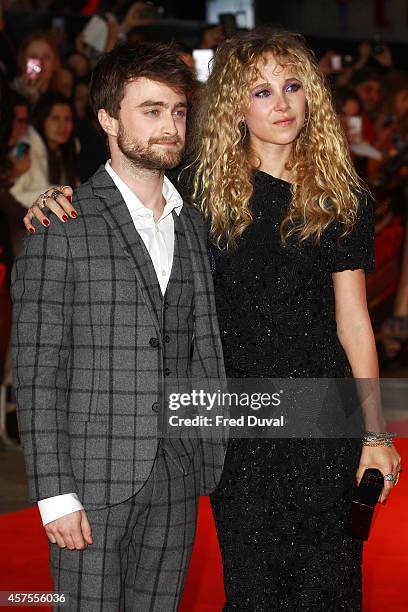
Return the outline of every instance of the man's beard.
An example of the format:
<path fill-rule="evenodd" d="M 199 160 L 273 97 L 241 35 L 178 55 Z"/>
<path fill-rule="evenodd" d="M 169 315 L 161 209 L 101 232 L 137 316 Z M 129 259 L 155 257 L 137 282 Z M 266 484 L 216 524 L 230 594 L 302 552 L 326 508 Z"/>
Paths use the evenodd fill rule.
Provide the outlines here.
<path fill-rule="evenodd" d="M 179 165 L 182 159 L 184 149 L 181 145 L 180 137 L 176 136 L 171 138 L 153 139 L 149 139 L 147 145 L 143 144 L 135 138 L 132 139 L 123 127 L 123 123 L 119 123 L 119 128 L 117 138 L 117 144 L 120 151 L 128 160 L 131 164 L 140 169 L 164 171 L 175 167 Z M 169 149 L 165 149 L 161 152 L 155 151 L 153 147 L 156 144 L 166 142 L 177 143 L 180 148 Z"/>

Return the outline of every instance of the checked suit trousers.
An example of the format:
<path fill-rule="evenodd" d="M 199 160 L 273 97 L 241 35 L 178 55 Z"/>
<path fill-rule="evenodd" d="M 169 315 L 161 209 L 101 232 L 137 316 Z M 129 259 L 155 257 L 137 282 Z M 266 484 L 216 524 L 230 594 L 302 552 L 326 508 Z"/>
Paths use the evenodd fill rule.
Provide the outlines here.
<path fill-rule="evenodd" d="M 176 612 L 183 589 L 195 537 L 202 458 L 200 448 L 195 454 L 188 475 L 183 474 L 160 445 L 151 475 L 141 490 L 129 500 L 107 508 L 86 512 L 92 528 L 94 543 L 83 551 L 71 551 L 50 543 L 50 560 L 54 591 L 68 595 L 69 603 L 66 610 L 86 612 Z"/>

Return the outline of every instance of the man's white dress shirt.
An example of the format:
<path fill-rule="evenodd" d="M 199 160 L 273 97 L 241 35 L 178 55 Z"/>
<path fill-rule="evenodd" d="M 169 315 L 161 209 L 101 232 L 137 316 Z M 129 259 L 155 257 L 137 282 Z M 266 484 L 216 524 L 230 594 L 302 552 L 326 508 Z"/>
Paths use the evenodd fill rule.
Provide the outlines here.
<path fill-rule="evenodd" d="M 112 168 L 109 159 L 105 167 L 122 196 L 128 208 L 134 224 L 150 255 L 162 293 L 165 293 L 171 272 L 174 252 L 174 222 L 172 214 L 173 209 L 179 216 L 183 205 L 182 197 L 168 179 L 164 177 L 163 189 L 162 193 L 166 203 L 162 215 L 156 224 L 152 211 L 145 206 L 136 195 L 117 174 Z M 38 505 L 43 525 L 76 511 L 84 509 L 76 493 L 69 493 L 48 498 L 38 501 Z"/>

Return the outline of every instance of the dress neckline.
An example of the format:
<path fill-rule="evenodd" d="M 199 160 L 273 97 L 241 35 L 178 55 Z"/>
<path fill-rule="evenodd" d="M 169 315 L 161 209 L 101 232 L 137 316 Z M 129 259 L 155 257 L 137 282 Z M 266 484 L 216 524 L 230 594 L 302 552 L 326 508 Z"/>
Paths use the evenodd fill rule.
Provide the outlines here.
<path fill-rule="evenodd" d="M 264 178 L 268 179 L 273 182 L 285 186 L 289 189 L 291 189 L 293 185 L 294 184 L 289 182 L 282 179 L 278 178 L 266 172 L 256 168 L 255 173 L 256 174 L 260 175 L 260 178 L 264 177 Z"/>

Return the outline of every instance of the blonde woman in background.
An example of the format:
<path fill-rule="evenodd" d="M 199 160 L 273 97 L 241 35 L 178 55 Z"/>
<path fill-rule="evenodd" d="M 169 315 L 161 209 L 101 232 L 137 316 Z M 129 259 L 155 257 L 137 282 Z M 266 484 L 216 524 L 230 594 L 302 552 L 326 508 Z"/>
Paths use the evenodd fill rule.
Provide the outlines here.
<path fill-rule="evenodd" d="M 201 96 L 192 148 L 195 156 L 193 200 L 209 222 L 216 300 L 227 374 L 231 378 L 340 378 L 377 379 L 379 374 L 375 345 L 366 303 L 364 271 L 373 267 L 372 213 L 347 152 L 347 146 L 321 73 L 300 37 L 284 33 L 257 31 L 225 42 L 215 56 L 212 74 Z M 378 468 L 387 477 L 380 499 L 384 502 L 398 478 L 401 460 L 388 435 L 381 410 L 376 406 L 365 414 L 365 427 L 378 445 L 369 447 L 370 439 L 346 439 L 230 439 L 222 481 L 211 498 L 223 560 L 226 601 L 224 609 L 244 612 L 361 611 L 361 569 L 362 543 L 347 534 L 353 484 L 368 466 Z M 59 195 L 60 206 L 49 197 L 46 204 L 60 216 L 73 211 L 67 199 Z M 38 205 L 25 218 L 27 229 L 34 229 L 30 222 L 33 216 L 45 221 Z"/>

